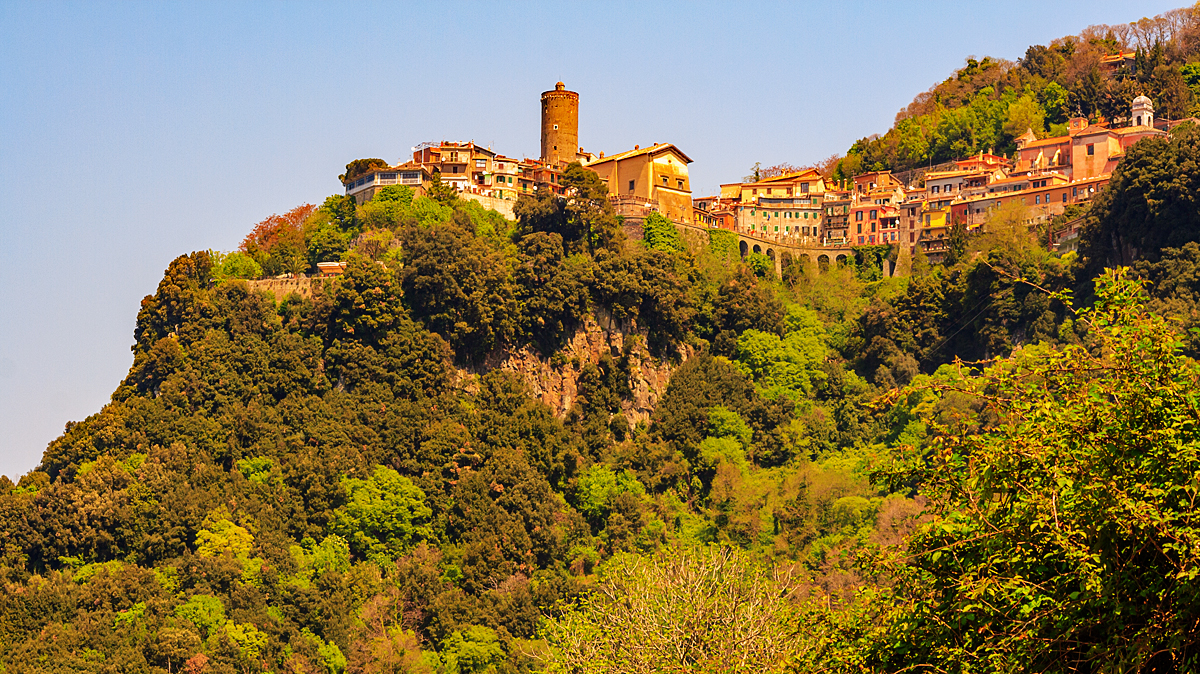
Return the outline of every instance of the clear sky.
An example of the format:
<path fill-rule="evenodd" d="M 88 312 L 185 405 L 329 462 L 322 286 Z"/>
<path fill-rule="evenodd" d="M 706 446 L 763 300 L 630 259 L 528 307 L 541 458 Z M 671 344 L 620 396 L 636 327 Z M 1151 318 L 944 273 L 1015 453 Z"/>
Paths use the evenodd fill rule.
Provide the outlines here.
<path fill-rule="evenodd" d="M 538 155 L 539 94 L 561 80 L 580 95 L 580 144 L 589 151 L 611 153 L 655 142 L 673 142 L 692 158 L 693 192 L 704 195 L 746 174 L 754 162 L 803 164 L 846 150 L 855 139 L 888 129 L 898 109 L 961 66 L 969 55 L 1018 59 L 1028 46 L 1078 32 L 1089 24 L 1126 22 L 1182 5 L 1183 1 L 1054 0 L 883 2 L 472 2 L 25 2 L 0 1 L 0 446 L 0 472 L 14 478 L 34 468 L 65 423 L 99 411 L 130 366 L 133 327 L 141 298 L 153 292 L 171 258 L 197 249 L 233 250 L 257 220 L 340 191 L 337 175 L 354 158 L 379 156 L 395 163 L 423 140 L 473 140 L 512 157 Z"/>

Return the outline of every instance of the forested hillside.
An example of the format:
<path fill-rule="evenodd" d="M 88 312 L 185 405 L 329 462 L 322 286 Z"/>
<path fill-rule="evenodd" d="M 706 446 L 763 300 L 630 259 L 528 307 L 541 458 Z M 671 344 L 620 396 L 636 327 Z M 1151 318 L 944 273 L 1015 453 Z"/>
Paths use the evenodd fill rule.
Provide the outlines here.
<path fill-rule="evenodd" d="M 565 199 L 546 193 L 520 199 L 512 222 L 435 184 L 427 197 L 389 186 L 361 207 L 342 195 L 265 219 L 234 253 L 196 252 L 174 259 L 138 314 L 132 367 L 105 407 L 51 442 L 38 469 L 0 488 L 0 672 L 440 672 L 961 672 L 1189 672 L 1200 667 L 1196 502 L 1200 481 L 1200 343 L 1196 297 L 1200 297 L 1200 130 L 1185 124 L 1165 138 L 1135 144 L 1087 215 L 1079 254 L 1051 254 L 1018 209 L 999 209 L 982 234 L 960 239 L 944 265 L 913 259 L 911 277 L 885 278 L 879 261 L 898 253 L 887 247 L 860 248 L 848 264 L 825 271 L 738 259 L 733 235 L 714 229 L 708 241 L 686 241 L 668 221 L 652 215 L 637 238 L 628 237 L 596 175 L 573 164 L 564 175 Z M 561 417 L 531 394 L 525 378 L 488 364 L 522 349 L 549 371 L 570 374 L 579 388 Z M 629 416 L 632 353 L 642 349 L 672 372 L 648 422 Z M 626 345 L 567 357 L 563 347 L 590 317 L 603 314 L 619 327 Z M 343 275 L 311 279 L 311 292 L 276 296 L 254 280 L 286 273 L 311 273 L 332 259 L 348 263 Z"/>
<path fill-rule="evenodd" d="M 865 137 L 854 144 L 839 162 L 827 161 L 823 166 L 835 179 L 847 179 L 859 173 L 876 170 L 905 171 L 988 151 L 1008 155 L 1015 149 L 1015 139 L 1031 129 L 1038 138 L 1066 135 L 1068 119 L 1082 116 L 1096 123 L 1122 119 L 1129 116 L 1129 102 L 1139 95 L 1151 97 L 1160 118 L 1179 119 L 1200 114 L 1200 16 L 1194 8 L 1183 8 L 1128 24 L 1090 26 L 1079 34 L 1029 47 L 1023 57 L 1014 62 L 992 57 L 972 58 L 951 77 L 915 97 L 912 103 L 897 113 L 894 126 L 884 134 Z M 1105 57 L 1133 52 L 1133 61 L 1104 62 Z"/>

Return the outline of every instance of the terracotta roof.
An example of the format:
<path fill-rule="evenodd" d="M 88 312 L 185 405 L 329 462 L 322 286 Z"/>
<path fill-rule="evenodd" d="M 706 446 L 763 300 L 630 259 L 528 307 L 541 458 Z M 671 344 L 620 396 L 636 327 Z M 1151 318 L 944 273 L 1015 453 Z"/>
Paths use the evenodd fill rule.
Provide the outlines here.
<path fill-rule="evenodd" d="M 1136 52 L 1120 52 L 1117 54 L 1105 56 L 1101 58 L 1101 63 L 1116 63 L 1135 58 L 1136 56 Z"/>
<path fill-rule="evenodd" d="M 990 183 L 990 185 L 1005 184 L 1016 183 L 1033 180 L 1028 176 L 1017 176 L 1015 177 L 1008 177 L 995 180 Z"/>
<path fill-rule="evenodd" d="M 668 148 L 672 149 L 677 153 L 688 163 L 692 163 L 693 160 L 672 144 L 668 143 L 659 143 L 643 148 L 639 148 L 600 158 L 599 157 L 588 163 L 588 167 L 610 161 L 617 161 L 640 155 L 656 153 L 667 150 Z"/>
<path fill-rule="evenodd" d="M 1070 144 L 1071 140 L 1071 136 L 1058 136 L 1029 142 L 1024 147 L 1025 149 L 1035 147 L 1041 147 L 1062 144 Z"/>
<path fill-rule="evenodd" d="M 818 178 L 823 177 L 818 170 L 810 168 L 795 172 L 767 178 L 761 179 L 756 183 L 749 183 L 752 184 L 758 184 L 772 182 L 781 182 L 799 178 L 815 173 Z"/>
<path fill-rule="evenodd" d="M 979 169 L 964 169 L 962 170 L 958 170 L 934 172 L 929 172 L 925 174 L 925 180 L 927 181 L 931 179 L 936 180 L 944 178 L 961 176 L 979 173 Z"/>

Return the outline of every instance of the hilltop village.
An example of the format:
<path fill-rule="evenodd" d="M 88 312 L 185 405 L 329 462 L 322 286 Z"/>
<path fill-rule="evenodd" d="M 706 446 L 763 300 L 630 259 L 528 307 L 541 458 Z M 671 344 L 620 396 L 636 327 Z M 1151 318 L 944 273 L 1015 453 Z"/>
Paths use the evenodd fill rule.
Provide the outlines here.
<path fill-rule="evenodd" d="M 517 197 L 543 188 L 562 194 L 560 179 L 568 163 L 575 162 L 596 173 L 607 185 L 611 203 L 634 237 L 648 214 L 656 211 L 681 228 L 729 230 L 738 234 L 741 254 L 765 253 L 777 267 L 814 259 L 823 264 L 859 246 L 895 245 L 902 255 L 924 254 L 932 262 L 939 262 L 949 248 L 950 229 L 956 224 L 974 232 L 985 226 L 989 213 L 1004 203 L 1019 202 L 1025 206 L 1030 227 L 1048 223 L 1070 206 L 1088 203 L 1106 184 L 1130 145 L 1146 137 L 1162 137 L 1184 120 L 1157 119 L 1151 99 L 1141 95 L 1132 100 L 1128 119 L 1094 124 L 1081 117 L 1070 119 L 1066 136 L 1038 138 L 1031 129 L 1017 139 L 1015 156 L 1007 157 L 985 152 L 896 177 L 889 170 L 864 173 L 848 180 L 832 181 L 813 168 L 722 184 L 718 195 L 694 197 L 687 172 L 693 160 L 673 143 L 656 143 L 608 155 L 586 151 L 578 143 L 579 94 L 559 83 L 541 95 L 541 155 L 538 159 L 509 157 L 472 142 L 427 142 L 413 148 L 412 158 L 396 165 L 368 164 L 341 176 L 346 194 L 362 205 L 387 185 L 404 185 L 422 195 L 436 178 L 462 196 L 511 218 Z M 1078 236 L 1080 218 L 1048 228 L 1046 245 L 1062 250 L 1071 250 Z"/>

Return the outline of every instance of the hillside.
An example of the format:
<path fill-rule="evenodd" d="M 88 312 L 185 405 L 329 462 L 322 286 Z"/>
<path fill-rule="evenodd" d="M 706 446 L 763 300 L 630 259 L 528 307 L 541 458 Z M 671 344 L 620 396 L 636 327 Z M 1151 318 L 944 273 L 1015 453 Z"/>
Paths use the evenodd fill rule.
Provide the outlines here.
<path fill-rule="evenodd" d="M 263 220 L 235 253 L 195 252 L 173 260 L 137 315 L 133 366 L 106 406 L 50 443 L 37 469 L 0 489 L 0 671 L 33 672 L 891 672 L 931 666 L 944 671 L 1195 672 L 1200 631 L 1195 502 L 1200 464 L 1198 339 L 1200 283 L 1200 129 L 1185 125 L 1134 145 L 1086 216 L 1079 255 L 1050 253 L 1019 210 L 1000 210 L 940 265 L 917 256 L 908 278 L 883 275 L 888 246 L 859 247 L 846 265 L 824 270 L 742 260 L 728 231 L 694 242 L 654 215 L 630 238 L 596 175 L 573 163 L 563 174 L 564 199 L 546 191 L 520 198 L 509 221 L 435 182 L 426 197 L 391 185 L 360 206 L 342 194 Z M 339 275 L 317 276 L 319 262 L 345 261 Z"/>
<path fill-rule="evenodd" d="M 897 113 L 894 126 L 881 135 L 866 136 L 855 143 L 839 161 L 828 161 L 825 167 L 836 180 L 848 179 L 859 173 L 877 170 L 908 171 L 983 152 L 1012 153 L 1016 139 L 1030 129 L 1039 138 L 1065 135 L 1069 118 L 1082 117 L 1095 122 L 1121 121 L 1128 115 L 1128 102 L 1140 94 L 1156 100 L 1161 118 L 1182 119 L 1200 113 L 1200 17 L 1193 8 L 1182 8 L 1128 24 L 1090 26 L 1077 35 L 1056 39 L 1048 45 L 1032 45 L 1017 62 L 992 57 L 972 58 L 951 77 L 915 97 L 912 103 Z"/>

